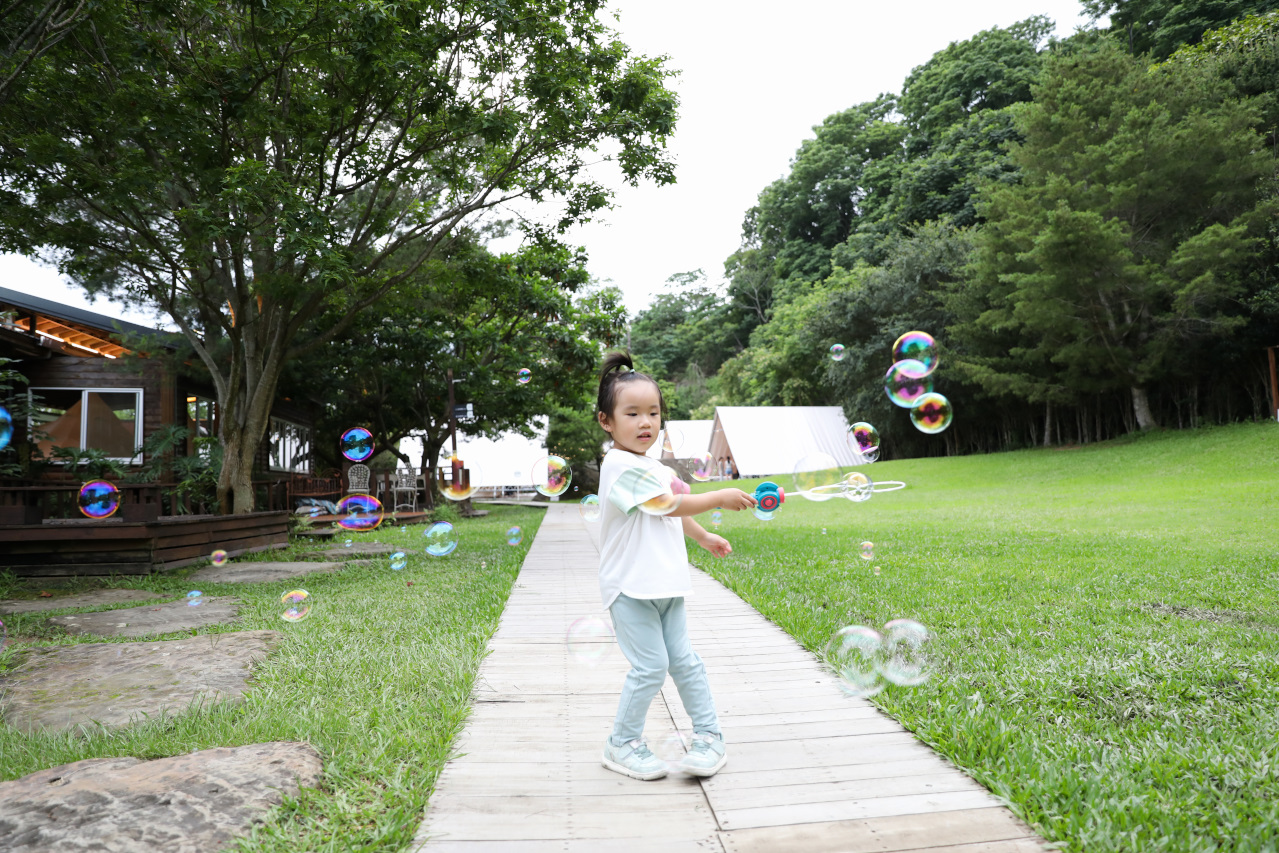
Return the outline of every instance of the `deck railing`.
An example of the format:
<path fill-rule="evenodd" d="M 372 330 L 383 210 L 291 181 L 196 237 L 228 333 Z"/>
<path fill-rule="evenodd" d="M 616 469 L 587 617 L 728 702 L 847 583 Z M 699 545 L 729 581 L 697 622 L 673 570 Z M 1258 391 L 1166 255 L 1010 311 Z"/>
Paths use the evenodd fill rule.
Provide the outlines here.
<path fill-rule="evenodd" d="M 82 484 L 78 482 L 41 480 L 6 480 L 0 484 L 0 525 L 41 524 L 44 520 L 84 518 L 79 508 L 78 496 Z M 179 483 L 114 483 L 120 493 L 120 505 L 116 515 L 127 521 L 151 521 L 163 516 L 218 515 L 217 501 L 200 500 Z M 289 510 L 289 484 L 286 478 L 253 479 L 257 511 Z"/>

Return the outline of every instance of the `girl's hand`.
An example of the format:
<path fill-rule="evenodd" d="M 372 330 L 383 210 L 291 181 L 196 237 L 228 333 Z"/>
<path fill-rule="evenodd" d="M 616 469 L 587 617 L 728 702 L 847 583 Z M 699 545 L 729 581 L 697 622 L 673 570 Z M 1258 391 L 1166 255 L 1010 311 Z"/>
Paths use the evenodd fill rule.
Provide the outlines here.
<path fill-rule="evenodd" d="M 707 532 L 706 536 L 699 540 L 698 544 L 713 555 L 717 557 L 725 557 L 732 553 L 732 548 L 728 541 L 719 535 Z"/>
<path fill-rule="evenodd" d="M 758 504 L 753 496 L 739 489 L 733 488 L 719 490 L 716 494 L 720 500 L 718 505 L 727 510 L 740 511 L 754 508 Z"/>

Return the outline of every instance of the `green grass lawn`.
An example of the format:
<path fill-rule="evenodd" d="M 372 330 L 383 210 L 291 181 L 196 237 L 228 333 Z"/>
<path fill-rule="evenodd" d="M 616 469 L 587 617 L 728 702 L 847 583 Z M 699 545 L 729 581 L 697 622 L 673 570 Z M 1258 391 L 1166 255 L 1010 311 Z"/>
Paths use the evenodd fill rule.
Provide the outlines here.
<path fill-rule="evenodd" d="M 411 841 L 438 774 L 466 717 L 473 680 L 526 552 L 545 512 L 539 508 L 494 507 L 487 518 L 455 522 L 462 543 L 451 556 L 429 557 L 422 548 L 423 526 L 410 526 L 405 533 L 391 524 L 354 538 L 402 545 L 414 550 L 404 571 L 392 571 L 385 557 L 374 566 L 268 584 L 200 585 L 205 595 L 237 595 L 244 603 L 239 624 L 202 630 L 198 633 L 274 628 L 286 636 L 276 651 L 255 672 L 255 685 L 241 705 L 225 704 L 90 737 L 78 734 L 26 736 L 0 725 L 0 779 L 11 779 L 61 763 L 106 756 L 164 757 L 203 748 L 279 740 L 307 741 L 319 749 L 325 760 L 323 786 L 287 803 L 239 844 L 242 851 L 401 850 Z M 69 637 L 42 625 L 48 613 L 4 617 L 13 642 L 0 654 L 0 670 L 14 666 L 26 645 L 103 641 L 93 637 Z M 195 569 L 170 575 L 114 580 L 109 586 L 143 588 L 179 599 L 193 586 L 183 577 Z M 279 595 L 300 586 L 313 594 L 316 609 L 304 620 L 293 625 L 280 620 Z M 515 524 L 525 529 L 523 544 L 508 546 L 503 531 Z M 280 559 L 316 546 L 305 543 L 285 552 L 240 559 Z M 16 593 L 12 578 L 0 584 L 0 598 Z"/>
<path fill-rule="evenodd" d="M 1006 801 L 1048 839 L 1072 851 L 1279 850 L 1279 426 L 1267 423 L 1152 435 L 1102 445 L 957 458 L 882 462 L 864 469 L 873 479 L 906 481 L 908 488 L 856 504 L 841 499 L 818 503 L 790 497 L 773 522 L 728 512 L 721 530 L 736 552 L 720 561 L 693 547 L 692 559 L 817 653 L 842 625 L 880 626 L 892 618 L 913 617 L 934 632 L 935 675 L 919 688 L 891 688 L 872 700 Z M 874 541 L 876 558 L 867 564 L 857 554 L 861 540 Z M 773 477 L 789 490 L 790 476 Z"/>

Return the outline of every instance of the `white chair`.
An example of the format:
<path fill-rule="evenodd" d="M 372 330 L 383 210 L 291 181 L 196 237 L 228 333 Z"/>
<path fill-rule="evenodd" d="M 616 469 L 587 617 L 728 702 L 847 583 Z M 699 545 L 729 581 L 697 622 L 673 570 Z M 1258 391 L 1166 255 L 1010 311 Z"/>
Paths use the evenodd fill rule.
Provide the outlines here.
<path fill-rule="evenodd" d="M 417 485 L 417 477 L 413 471 L 401 469 L 396 472 L 393 491 L 395 510 L 399 511 L 403 506 L 412 511 L 416 511 L 416 503 L 418 490 Z M 401 493 L 407 493 L 409 498 L 408 502 L 401 502 Z"/>
<path fill-rule="evenodd" d="M 347 473 L 349 493 L 368 493 L 369 489 L 370 470 L 367 465 L 356 463 L 349 468 Z"/>

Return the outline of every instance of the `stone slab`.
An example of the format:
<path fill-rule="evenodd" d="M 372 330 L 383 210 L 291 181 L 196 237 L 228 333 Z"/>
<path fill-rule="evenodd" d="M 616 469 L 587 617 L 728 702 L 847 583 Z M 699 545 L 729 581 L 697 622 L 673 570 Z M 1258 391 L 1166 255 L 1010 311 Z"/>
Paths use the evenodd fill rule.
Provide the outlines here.
<path fill-rule="evenodd" d="M 154 605 L 88 613 L 72 614 L 50 617 L 47 621 L 66 630 L 72 634 L 89 634 L 106 637 L 136 637 L 184 631 L 233 622 L 237 618 L 239 607 L 238 599 L 226 597 L 202 597 L 203 603 L 199 606 L 190 606 L 186 599 Z"/>
<path fill-rule="evenodd" d="M 374 542 L 363 542 L 356 540 L 349 548 L 341 545 L 313 552 L 306 553 L 300 556 L 307 558 L 330 560 L 347 560 L 377 556 L 386 556 L 402 549 L 406 554 L 413 552 L 409 550 Z"/>
<path fill-rule="evenodd" d="M 321 758 L 312 745 L 295 742 L 271 742 L 231 748 L 216 748 L 150 761 L 129 757 L 88 759 L 40 771 L 0 785 L 0 850 L 16 853 L 99 851 L 103 853 L 195 853 L 225 849 L 287 795 L 296 795 L 300 786 L 315 787 L 321 775 Z"/>
<path fill-rule="evenodd" d="M 91 607 L 115 604 L 134 603 L 163 598 L 158 594 L 144 590 L 126 589 L 104 589 L 80 594 L 28 600 L 10 600 L 0 601 L 0 615 L 4 615 L 29 612 L 42 612 L 57 609 Z"/>
<path fill-rule="evenodd" d="M 94 643 L 28 648 L 21 664 L 0 680 L 0 713 L 7 724 L 24 731 L 72 729 L 82 725 L 118 727 L 165 712 L 178 713 L 195 701 L 238 700 L 246 690 L 253 663 L 260 661 L 283 638 L 279 632 L 259 630 L 207 635 L 186 639 L 144 642 Z"/>
<path fill-rule="evenodd" d="M 194 584 L 223 583 L 259 583 L 272 582 L 310 574 L 325 573 L 333 573 L 341 570 L 345 564 L 338 562 L 301 562 L 261 562 L 229 563 L 220 567 L 212 566 L 201 569 L 189 576 L 188 580 Z"/>

